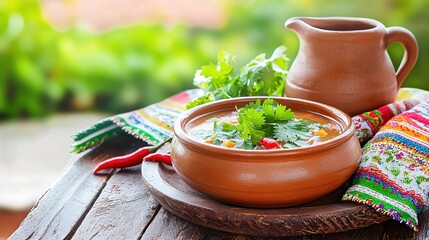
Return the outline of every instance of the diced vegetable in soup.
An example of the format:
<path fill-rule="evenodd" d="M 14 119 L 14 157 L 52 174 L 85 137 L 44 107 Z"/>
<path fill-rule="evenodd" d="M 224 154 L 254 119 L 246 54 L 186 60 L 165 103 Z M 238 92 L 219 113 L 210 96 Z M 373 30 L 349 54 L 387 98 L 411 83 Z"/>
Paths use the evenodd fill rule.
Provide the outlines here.
<path fill-rule="evenodd" d="M 237 109 L 233 111 L 229 110 L 222 111 L 200 117 L 188 125 L 187 132 L 193 137 L 205 143 L 217 145 L 229 148 L 252 149 L 289 149 L 317 144 L 328 140 L 340 134 L 340 127 L 336 122 L 329 118 L 315 113 L 289 109 L 271 99 L 267 99 L 262 104 L 260 100 L 248 104 L 242 108 Z"/>

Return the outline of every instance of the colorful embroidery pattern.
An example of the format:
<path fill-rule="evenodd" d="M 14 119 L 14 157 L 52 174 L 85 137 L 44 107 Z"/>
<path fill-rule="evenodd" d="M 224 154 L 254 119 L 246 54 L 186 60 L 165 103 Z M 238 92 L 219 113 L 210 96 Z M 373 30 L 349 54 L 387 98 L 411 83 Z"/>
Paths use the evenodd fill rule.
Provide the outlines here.
<path fill-rule="evenodd" d="M 200 90 L 195 89 L 185 91 L 175 95 L 160 102 L 138 110 L 121 114 L 99 121 L 92 126 L 84 130 L 77 133 L 72 137 L 74 141 L 71 147 L 71 152 L 81 152 L 92 147 L 94 147 L 109 139 L 118 135 L 117 132 L 126 132 L 141 140 L 145 141 L 151 145 L 155 145 L 164 141 L 172 137 L 172 132 L 174 121 L 179 114 L 185 110 L 186 103 L 200 94 Z"/>
<path fill-rule="evenodd" d="M 429 186 L 429 102 L 425 102 L 420 104 L 404 113 L 394 117 L 386 123 L 364 147 L 362 153 L 361 162 L 357 170 L 353 181 L 354 185 L 348 189 L 342 200 L 349 200 L 370 205 L 378 211 L 391 217 L 396 220 L 404 223 L 415 230 L 417 230 L 417 214 L 421 212 L 426 205 L 428 200 Z"/>
<path fill-rule="evenodd" d="M 356 134 L 361 144 L 365 143 L 372 138 L 377 131 L 390 119 L 395 116 L 403 112 L 408 110 L 417 105 L 419 101 L 415 99 L 408 99 L 383 106 L 375 110 L 360 114 L 352 118 L 356 128 Z"/>

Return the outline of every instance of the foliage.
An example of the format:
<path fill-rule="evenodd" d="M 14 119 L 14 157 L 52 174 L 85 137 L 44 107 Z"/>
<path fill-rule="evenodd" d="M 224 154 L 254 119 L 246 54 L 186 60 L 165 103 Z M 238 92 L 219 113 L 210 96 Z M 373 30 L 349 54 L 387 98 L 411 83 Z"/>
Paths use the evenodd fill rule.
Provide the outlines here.
<path fill-rule="evenodd" d="M 257 56 L 240 69 L 239 73 L 235 74 L 234 71 L 235 56 L 232 55 L 225 51 L 221 51 L 218 56 L 218 63 L 205 65 L 200 68 L 202 69 L 197 70 L 194 79 L 194 85 L 204 90 L 204 95 L 191 101 L 186 107 L 189 109 L 202 104 L 217 100 L 245 96 L 284 96 L 285 84 L 287 73 L 287 63 L 288 59 L 285 54 L 286 47 L 280 46 L 274 50 L 274 52 L 270 58 L 266 59 L 264 53 Z"/>
<path fill-rule="evenodd" d="M 236 0 L 227 4 L 228 18 L 225 25 L 219 29 L 208 29 L 179 25 L 169 26 L 143 23 L 113 30 L 100 34 L 94 34 L 78 27 L 62 32 L 57 31 L 42 18 L 37 0 L 24 0 L 16 1 L 0 1 L 0 119 L 15 118 L 25 116 L 37 117 L 59 110 L 81 110 L 94 109 L 117 113 L 136 109 L 162 99 L 178 91 L 192 87 L 192 79 L 196 69 L 202 65 L 215 60 L 216 54 L 220 49 L 224 49 L 240 57 L 235 64 L 243 66 L 245 61 L 262 52 L 271 52 L 277 45 L 285 45 L 288 49 L 287 56 L 293 61 L 299 46 L 298 39 L 292 31 L 284 30 L 283 22 L 290 17 L 302 15 L 311 16 L 354 16 L 374 18 L 388 26 L 399 25 L 411 30 L 418 40 L 421 54 L 418 63 L 403 85 L 429 89 L 429 82 L 426 78 L 429 74 L 429 36 L 427 32 L 429 0 L 392 0 L 372 1 L 368 0 L 346 1 L 332 0 L 278 1 L 274 0 L 258 1 Z M 395 66 L 399 65 L 403 52 L 400 44 L 394 44 L 389 50 Z"/>
<path fill-rule="evenodd" d="M 206 49 L 210 48 L 211 40 L 206 40 L 201 44 L 201 38 L 193 38 L 191 29 L 181 26 L 170 27 L 158 25 L 145 26 L 139 25 L 114 30 L 98 35 L 77 27 L 64 32 L 57 31 L 44 20 L 40 14 L 38 2 L 34 0 L 2 1 L 0 5 L 0 58 L 0 118 L 13 118 L 25 116 L 37 117 L 59 110 L 80 110 L 93 109 L 117 113 L 136 109 L 162 99 L 180 90 L 192 88 L 192 77 L 197 62 L 208 62 L 211 55 Z"/>
<path fill-rule="evenodd" d="M 238 132 L 240 133 L 243 139 L 247 140 L 251 140 L 252 143 L 255 144 L 259 142 L 261 137 L 262 138 L 268 135 L 266 134 L 272 135 L 274 123 L 275 124 L 287 122 L 295 118 L 295 116 L 291 109 L 287 109 L 286 106 L 279 104 L 271 99 L 266 99 L 262 105 L 260 99 L 255 102 L 251 102 L 242 108 L 238 109 L 238 120 L 239 124 L 237 127 Z"/>

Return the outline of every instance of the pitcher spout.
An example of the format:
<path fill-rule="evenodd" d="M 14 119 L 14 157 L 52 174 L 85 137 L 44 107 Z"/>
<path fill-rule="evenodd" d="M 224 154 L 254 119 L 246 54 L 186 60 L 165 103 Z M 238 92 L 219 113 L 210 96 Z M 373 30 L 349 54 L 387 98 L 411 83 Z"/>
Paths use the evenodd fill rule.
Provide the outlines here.
<path fill-rule="evenodd" d="M 304 21 L 305 20 L 301 17 L 296 17 L 288 19 L 285 23 L 285 27 L 293 30 L 298 33 L 299 33 L 309 25 Z"/>

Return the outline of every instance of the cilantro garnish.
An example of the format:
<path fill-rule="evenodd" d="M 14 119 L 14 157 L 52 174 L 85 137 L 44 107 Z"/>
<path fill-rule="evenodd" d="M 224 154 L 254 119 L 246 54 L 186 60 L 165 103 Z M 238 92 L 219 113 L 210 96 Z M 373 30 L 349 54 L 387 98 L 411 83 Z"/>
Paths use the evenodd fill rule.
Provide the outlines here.
<path fill-rule="evenodd" d="M 214 100 L 212 96 L 212 95 L 207 93 L 195 99 L 188 103 L 186 107 L 189 109 L 203 104 L 206 103 L 212 102 Z"/>
<path fill-rule="evenodd" d="M 266 99 L 262 104 L 260 99 L 254 102 L 251 102 L 236 111 L 238 111 L 238 120 L 239 124 L 235 127 L 243 140 L 248 141 L 255 145 L 264 137 L 272 138 L 283 143 L 283 148 L 292 148 L 310 145 L 308 141 L 313 135 L 311 131 L 315 132 L 323 127 L 327 127 L 327 126 L 305 120 L 295 118 L 295 115 L 292 110 L 272 99 Z"/>
<path fill-rule="evenodd" d="M 313 136 L 308 125 L 303 121 L 298 120 L 294 119 L 294 120 L 279 123 L 275 123 L 274 128 L 274 138 L 280 141 L 287 142 L 291 142 L 293 143 L 299 140 L 306 140 Z"/>
<path fill-rule="evenodd" d="M 203 139 L 210 138 L 214 138 L 213 144 L 218 145 L 227 140 L 235 142 L 235 148 L 252 149 L 260 142 L 261 138 L 272 138 L 282 144 L 283 148 L 293 148 L 307 146 L 311 143 L 307 142 L 313 136 L 313 132 L 316 132 L 321 129 L 329 126 L 307 120 L 297 119 L 293 111 L 284 105 L 278 103 L 272 99 L 267 99 L 263 102 L 259 100 L 249 103 L 241 108 L 237 108 L 238 116 L 238 124 L 233 124 L 225 122 L 214 121 L 213 126 L 213 131 L 202 130 L 197 133 Z"/>
<path fill-rule="evenodd" d="M 264 130 L 262 132 L 262 127 L 265 123 L 264 113 L 253 108 L 246 108 L 248 109 L 241 110 L 239 111 L 238 120 L 239 124 L 237 127 L 238 132 L 239 132 L 244 140 L 248 140 L 250 139 L 253 144 L 254 144 L 258 143 L 260 138 L 262 138 L 265 134 Z"/>
<path fill-rule="evenodd" d="M 204 94 L 187 104 L 187 109 L 209 102 L 217 100 L 243 96 L 284 96 L 285 81 L 287 76 L 288 60 L 285 54 L 286 47 L 280 45 L 274 52 L 270 58 L 266 59 L 264 53 L 257 56 L 241 69 L 238 73 L 234 73 L 235 56 L 225 51 L 221 51 L 218 55 L 218 60 L 217 64 L 210 64 L 203 66 L 195 72 L 194 81 L 194 85 L 204 90 Z"/>
<path fill-rule="evenodd" d="M 239 132 L 244 140 L 249 139 L 254 144 L 258 143 L 260 139 L 265 136 L 272 131 L 273 123 L 278 122 L 287 121 L 294 118 L 294 113 L 290 109 L 286 109 L 286 106 L 279 104 L 272 99 L 266 99 L 262 105 L 260 99 L 255 102 L 251 102 L 242 108 L 237 110 L 238 112 L 238 120 L 239 124 L 237 127 L 238 132 Z"/>

